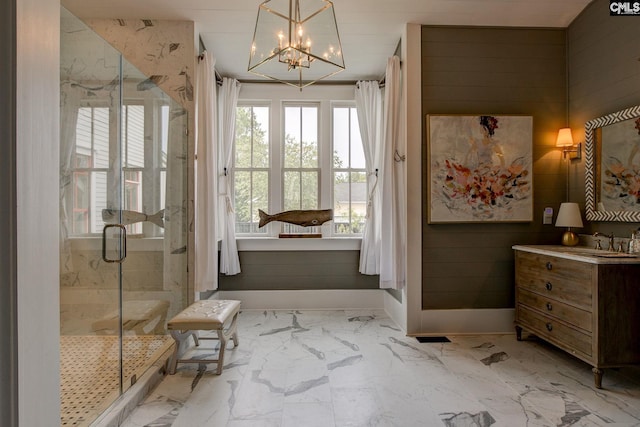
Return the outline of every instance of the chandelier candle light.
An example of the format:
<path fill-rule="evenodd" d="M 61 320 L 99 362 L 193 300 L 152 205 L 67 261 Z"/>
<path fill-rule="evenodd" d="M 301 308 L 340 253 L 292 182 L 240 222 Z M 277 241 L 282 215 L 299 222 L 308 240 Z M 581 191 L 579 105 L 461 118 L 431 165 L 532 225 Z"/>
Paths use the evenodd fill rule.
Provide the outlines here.
<path fill-rule="evenodd" d="M 341 44 L 332 1 L 326 0 L 268 0 L 260 3 L 251 50 L 248 71 L 260 76 L 281 82 L 301 89 L 320 80 L 334 75 L 345 68 Z"/>
<path fill-rule="evenodd" d="M 583 228 L 583 224 L 578 203 L 566 203 L 561 203 L 555 226 L 558 227 L 568 227 L 568 230 L 563 235 L 562 240 L 562 244 L 566 246 L 574 246 L 578 244 L 579 240 L 578 236 L 573 232 L 571 231 L 571 227 Z"/>

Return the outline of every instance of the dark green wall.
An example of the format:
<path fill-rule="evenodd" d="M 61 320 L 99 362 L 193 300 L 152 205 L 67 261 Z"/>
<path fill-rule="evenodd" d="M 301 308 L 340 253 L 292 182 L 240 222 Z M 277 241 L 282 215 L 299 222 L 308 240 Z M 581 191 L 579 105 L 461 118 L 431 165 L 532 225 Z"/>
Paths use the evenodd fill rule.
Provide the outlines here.
<path fill-rule="evenodd" d="M 547 206 L 554 207 L 554 214 L 566 196 L 565 168 L 555 147 L 555 137 L 559 128 L 566 126 L 566 102 L 565 29 L 532 29 L 423 26 L 422 31 L 422 101 L 423 117 L 428 114 L 519 114 L 533 116 L 534 207 L 533 222 L 513 224 L 428 224 L 423 213 L 423 240 L 422 309 L 496 308 L 513 308 L 513 244 L 547 244 L 559 242 L 561 233 L 553 225 L 542 225 L 542 210 Z M 423 210 L 427 201 L 426 138 L 423 138 Z M 423 136 L 426 122 L 423 118 Z"/>
<path fill-rule="evenodd" d="M 640 17 L 634 16 L 610 17 L 608 9 L 610 3 L 606 0 L 596 0 L 587 7 L 580 16 L 575 19 L 568 29 L 569 104 L 571 124 L 575 140 L 584 141 L 584 125 L 586 121 L 636 105 L 640 105 Z M 578 202 L 584 210 L 584 159 L 571 168 L 571 201 Z M 585 232 L 603 231 L 608 233 L 613 231 L 616 236 L 630 237 L 631 229 L 637 228 L 640 224 L 604 222 L 588 224 Z"/>
<path fill-rule="evenodd" d="M 219 279 L 219 290 L 277 290 L 342 289 L 379 289 L 379 276 L 366 276 L 358 273 L 359 259 L 359 251 L 245 251 L 239 253 L 242 272 L 238 275 L 230 276 L 221 275 Z"/>
<path fill-rule="evenodd" d="M 18 176 L 16 172 L 16 115 L 17 107 L 16 96 L 17 78 L 16 74 L 17 66 L 16 50 L 17 45 L 16 0 L 9 0 L 0 4 L 0 142 L 0 199 L 2 203 L 0 210 L 0 231 L 2 238 L 0 246 L 0 418 L 5 426 L 18 426 L 18 354 L 17 297 L 18 293 L 16 272 L 17 268 L 17 205 L 16 182 Z"/>

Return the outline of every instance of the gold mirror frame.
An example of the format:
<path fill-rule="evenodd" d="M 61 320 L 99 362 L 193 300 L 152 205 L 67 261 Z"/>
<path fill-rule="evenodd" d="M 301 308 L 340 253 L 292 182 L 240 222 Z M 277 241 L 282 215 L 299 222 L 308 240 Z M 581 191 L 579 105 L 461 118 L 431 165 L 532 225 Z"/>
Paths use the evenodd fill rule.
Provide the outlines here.
<path fill-rule="evenodd" d="M 623 121 L 640 117 L 640 106 L 635 106 L 585 122 L 585 151 L 586 155 L 585 166 L 585 179 L 586 219 L 592 221 L 640 222 L 640 210 L 632 211 L 598 211 L 597 206 L 599 198 L 600 184 L 599 180 L 601 167 L 600 150 L 597 149 L 596 138 L 596 134 L 599 134 L 602 127 Z"/>

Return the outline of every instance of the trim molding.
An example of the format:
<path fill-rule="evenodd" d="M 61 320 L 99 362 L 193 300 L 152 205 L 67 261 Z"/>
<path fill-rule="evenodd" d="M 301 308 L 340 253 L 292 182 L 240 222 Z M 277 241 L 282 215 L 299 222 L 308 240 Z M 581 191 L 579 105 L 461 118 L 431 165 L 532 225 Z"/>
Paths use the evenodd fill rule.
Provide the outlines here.
<path fill-rule="evenodd" d="M 219 291 L 214 294 L 213 299 L 234 299 L 242 301 L 242 309 L 249 310 L 290 310 L 294 309 L 311 310 L 367 309 L 384 309 L 384 297 L 385 291 L 380 289 L 372 290 L 279 290 L 257 291 Z"/>
<path fill-rule="evenodd" d="M 468 309 L 446 310 L 436 310 L 422 311 L 421 316 L 421 327 L 419 332 L 410 333 L 414 336 L 427 335 L 447 335 L 474 334 L 515 333 L 514 326 L 514 309 L 511 308 L 507 309 Z"/>
<path fill-rule="evenodd" d="M 388 292 L 384 292 L 384 310 L 391 319 L 406 333 L 407 329 L 407 322 L 406 309 L 405 305 Z M 406 302 L 406 293 L 403 289 L 402 294 L 402 300 Z"/>
<path fill-rule="evenodd" d="M 242 310 L 316 310 L 369 309 L 384 310 L 397 325 L 406 331 L 406 323 L 403 305 L 382 289 L 373 290 L 281 290 L 255 291 L 216 291 L 212 299 L 234 299 L 242 301 Z M 408 333 L 412 336 L 478 334 L 497 334 L 514 333 L 514 309 L 471 309 L 422 311 L 420 332 Z"/>

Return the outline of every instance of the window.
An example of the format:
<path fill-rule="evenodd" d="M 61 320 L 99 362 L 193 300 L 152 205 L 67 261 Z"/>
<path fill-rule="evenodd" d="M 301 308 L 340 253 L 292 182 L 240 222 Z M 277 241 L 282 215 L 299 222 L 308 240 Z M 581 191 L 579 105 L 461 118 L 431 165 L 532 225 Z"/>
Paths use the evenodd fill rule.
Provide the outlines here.
<path fill-rule="evenodd" d="M 367 203 L 367 185 L 364 156 L 357 115 L 356 108 L 349 106 L 333 106 L 333 185 L 334 233 L 339 235 L 362 234 L 366 215 Z"/>
<path fill-rule="evenodd" d="M 143 188 L 142 175 L 145 165 L 145 159 L 144 134 L 145 128 L 144 105 L 124 105 L 122 112 L 122 135 L 124 159 L 123 164 L 124 192 L 124 205 L 123 209 L 136 212 L 143 212 L 142 201 Z M 143 222 L 137 222 L 126 226 L 128 234 L 142 234 L 143 230 Z"/>
<path fill-rule="evenodd" d="M 70 202 L 72 207 L 71 224 L 69 228 L 72 234 L 77 235 L 96 233 L 101 233 L 104 224 L 101 215 L 102 209 L 106 208 L 107 178 L 109 163 L 109 140 L 110 136 L 109 107 L 83 107 L 78 110 L 76 126 L 76 141 L 75 148 L 72 154 L 72 198 Z"/>
<path fill-rule="evenodd" d="M 366 174 L 352 87 L 321 87 L 306 88 L 304 95 L 273 85 L 248 85 L 243 85 L 244 100 L 239 101 L 236 118 L 234 185 L 236 220 L 236 232 L 238 236 L 276 236 L 280 233 L 321 232 L 326 236 L 352 237 L 361 234 L 366 212 L 367 189 Z M 319 227 L 302 227 L 276 222 L 258 229 L 259 218 L 258 208 L 272 214 L 286 210 L 326 209 L 334 208 L 334 221 Z"/>
<path fill-rule="evenodd" d="M 266 228 L 258 228 L 259 217 L 258 210 L 269 211 L 269 184 L 270 180 L 269 149 L 269 107 L 256 105 L 242 105 L 237 108 L 236 115 L 235 154 L 235 178 L 234 182 L 236 225 L 236 233 L 240 234 L 255 233 L 265 234 Z"/>
<path fill-rule="evenodd" d="M 118 206 L 120 202 L 111 198 L 122 196 L 123 209 L 152 215 L 164 207 L 169 113 L 169 107 L 160 102 L 140 100 L 124 105 L 121 112 L 122 152 L 118 153 L 117 147 L 109 143 L 116 140 L 116 121 L 111 117 L 113 110 L 106 106 L 87 106 L 79 108 L 76 124 L 76 138 L 71 160 L 71 170 L 72 188 L 66 204 L 70 212 L 70 234 L 75 236 L 97 234 L 101 233 L 104 226 L 101 211 L 109 206 Z M 162 235 L 163 229 L 145 221 L 127 225 L 127 233 L 148 236 Z M 122 168 L 123 192 L 121 196 L 118 190 L 110 188 L 109 183 L 116 182 L 121 178 L 113 175 L 120 172 L 109 167 L 117 158 L 121 154 Z M 145 117 L 153 109 L 160 118 L 153 127 Z M 153 212 L 144 212 L 147 206 Z M 144 143 L 146 134 L 148 141 Z"/>
<path fill-rule="evenodd" d="M 312 209 L 318 209 L 319 197 L 318 133 L 318 107 L 314 105 L 284 105 L 284 158 L 283 177 L 284 189 L 283 206 L 284 210 Z"/>
<path fill-rule="evenodd" d="M 76 170 L 73 174 L 73 187 L 74 191 L 73 198 L 72 227 L 72 234 L 85 234 L 89 232 L 89 220 L 91 189 L 90 174 L 86 170 L 91 160 L 89 156 L 81 154 L 75 154 Z M 81 168 L 86 169 L 81 171 Z"/>

